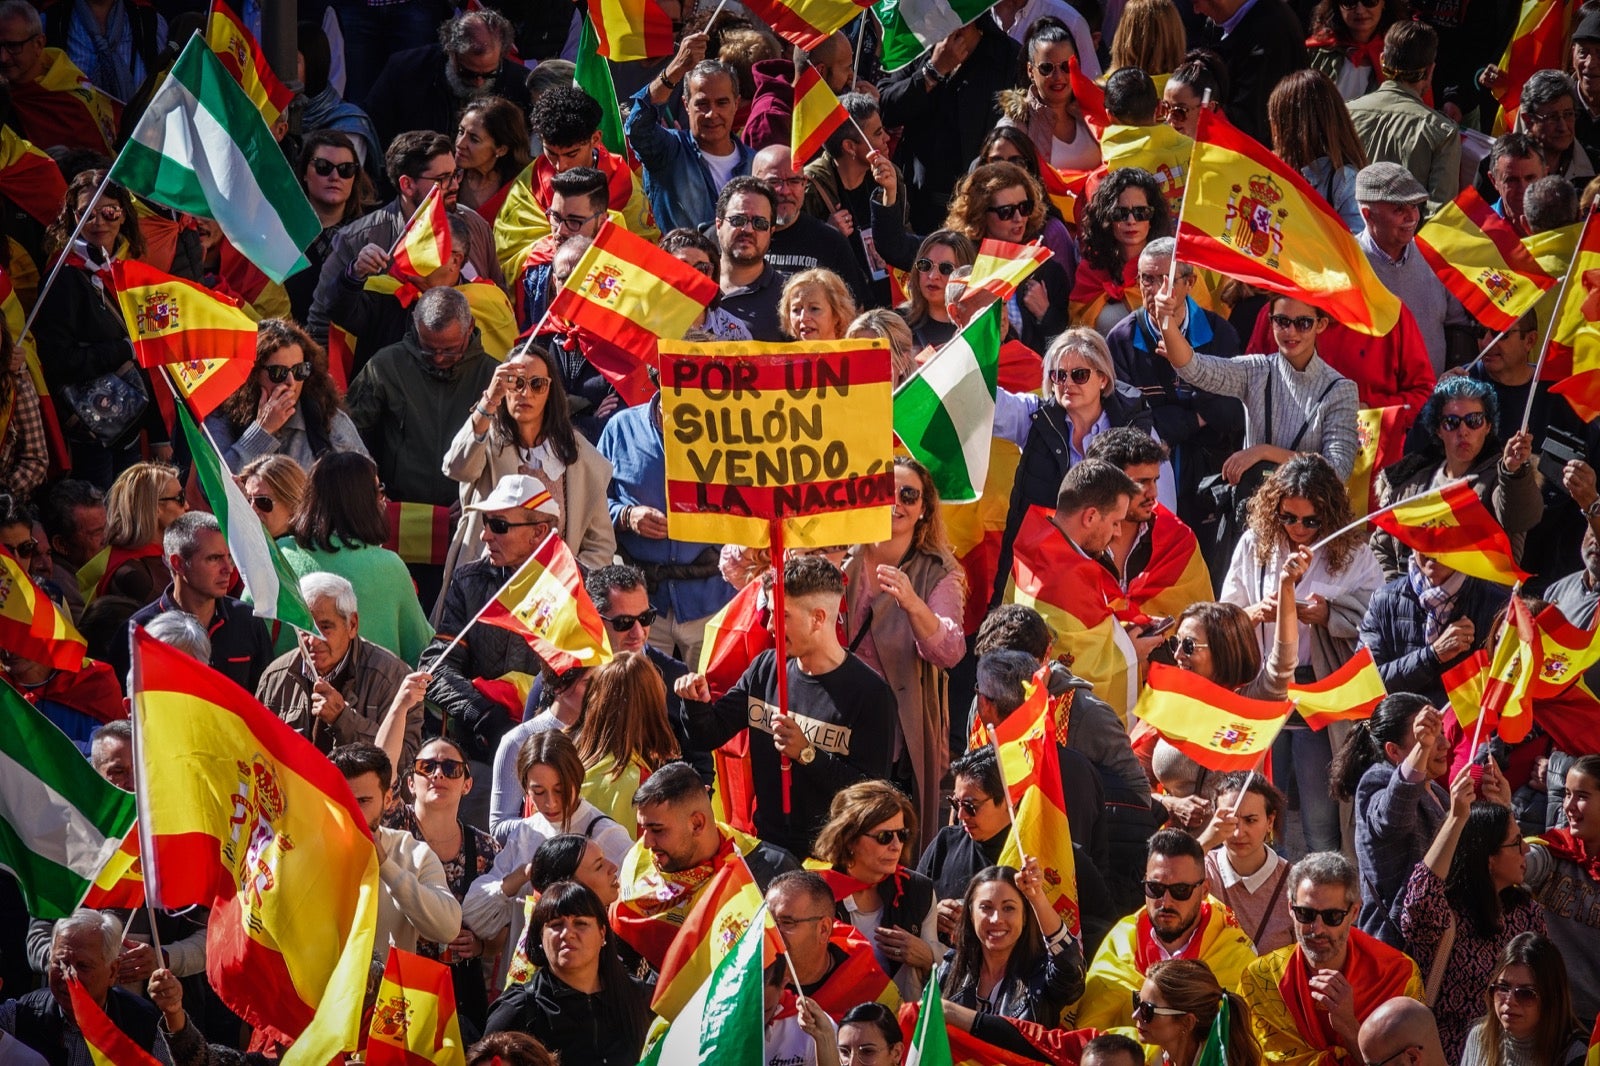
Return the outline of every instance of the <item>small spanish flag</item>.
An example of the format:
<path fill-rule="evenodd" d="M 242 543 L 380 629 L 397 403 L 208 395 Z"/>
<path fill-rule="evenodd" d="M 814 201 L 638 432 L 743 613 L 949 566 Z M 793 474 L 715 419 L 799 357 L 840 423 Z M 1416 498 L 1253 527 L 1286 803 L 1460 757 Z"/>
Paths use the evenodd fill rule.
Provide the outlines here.
<path fill-rule="evenodd" d="M 71 672 L 81 671 L 87 650 L 86 640 L 79 634 L 68 616 L 64 615 L 33 581 L 9 551 L 0 551 L 0 644 L 19 657 Z"/>
<path fill-rule="evenodd" d="M 1078 170 L 1066 171 L 1055 168 L 1045 160 L 1040 159 L 1040 180 L 1047 197 L 1060 213 L 1066 225 L 1076 225 L 1078 221 L 1079 206 L 1088 196 L 1087 185 L 1090 172 Z"/>
<path fill-rule="evenodd" d="M 992 239 L 983 239 L 963 296 L 963 303 L 971 293 L 979 291 L 991 293 L 1001 301 L 1009 300 L 1021 283 L 1053 256 L 1052 252 L 1041 244 L 1018 244 Z"/>
<path fill-rule="evenodd" d="M 1532 688 L 1543 654 L 1538 630 L 1524 600 L 1519 595 L 1512 595 L 1507 616 L 1484 683 L 1483 710 L 1491 716 L 1488 722 L 1507 743 L 1515 744 L 1525 738 L 1532 725 Z"/>
<path fill-rule="evenodd" d="M 93 909 L 121 908 L 136 909 L 145 905 L 144 882 L 139 852 L 139 830 L 136 822 L 129 830 L 119 848 L 107 861 L 95 877 L 81 905 Z"/>
<path fill-rule="evenodd" d="M 1221 687 L 1195 673 L 1161 663 L 1150 664 L 1147 684 L 1134 712 L 1173 745 L 1198 764 L 1219 772 L 1251 769 L 1264 759 L 1293 708 L 1289 700 L 1267 701 L 1248 698 Z"/>
<path fill-rule="evenodd" d="M 97 1066 L 159 1066 L 159 1060 L 142 1048 L 112 1022 L 100 1005 L 96 1003 L 78 979 L 68 980 L 74 1023 L 85 1040 L 91 1061 Z"/>
<path fill-rule="evenodd" d="M 243 372 L 235 383 L 235 389 L 248 376 L 256 356 L 257 323 L 233 300 L 197 283 L 162 272 L 133 258 L 114 262 L 111 268 L 112 283 L 140 365 L 148 368 L 195 361 L 237 360 Z"/>
<path fill-rule="evenodd" d="M 206 43 L 259 110 L 269 128 L 286 112 L 293 98 L 293 93 L 275 74 L 253 35 L 234 11 L 222 0 L 213 0 L 206 30 Z"/>
<path fill-rule="evenodd" d="M 671 55 L 674 49 L 674 35 L 671 18 L 656 0 L 588 0 L 588 13 L 598 38 L 599 54 L 617 63 Z"/>
<path fill-rule="evenodd" d="M 813 158 L 823 147 L 828 138 L 851 118 L 814 65 L 807 63 L 799 74 L 794 87 L 794 102 L 791 130 L 791 147 L 794 167 L 798 168 Z"/>
<path fill-rule="evenodd" d="M 1557 280 L 1538 264 L 1508 222 L 1496 212 L 1470 184 L 1426 223 L 1415 237 L 1418 250 L 1446 286 L 1481 323 L 1497 331 L 1511 327 Z"/>
<path fill-rule="evenodd" d="M 1568 280 L 1559 291 L 1560 297 L 1552 313 L 1557 320 L 1540 374 L 1541 381 L 1559 382 L 1586 371 L 1600 368 L 1600 223 L 1592 212 L 1584 222 L 1567 270 Z M 1567 392 L 1569 404 L 1573 394 Z"/>
<path fill-rule="evenodd" d="M 1346 484 L 1352 515 L 1358 516 L 1368 514 L 1372 508 L 1376 478 L 1379 472 L 1402 457 L 1406 431 L 1411 420 L 1410 405 L 1395 405 L 1381 408 L 1366 408 L 1359 410 L 1357 415 L 1358 449 L 1355 462 Z"/>
<path fill-rule="evenodd" d="M 1362 647 L 1340 668 L 1323 679 L 1303 685 L 1289 685 L 1287 694 L 1306 723 L 1314 730 L 1322 730 L 1335 721 L 1366 720 L 1387 693 L 1369 649 Z"/>
<path fill-rule="evenodd" d="M 1585 422 L 1591 422 L 1600 417 L 1600 368 L 1582 371 L 1567 377 L 1549 387 L 1549 394 L 1561 396 L 1577 416 Z"/>
<path fill-rule="evenodd" d="M 1540 612 L 1534 620 L 1540 634 L 1541 646 L 1540 668 L 1533 680 L 1532 693 L 1535 697 L 1553 697 L 1579 681 L 1583 674 L 1600 661 L 1600 631 L 1585 629 L 1570 623 L 1560 609 L 1552 605 Z"/>
<path fill-rule="evenodd" d="M 1025 701 L 996 728 L 997 754 L 1003 778 L 1016 812 L 1015 822 L 999 857 L 998 863 L 1020 869 L 1028 856 L 1038 860 L 1044 879 L 1044 890 L 1052 906 L 1075 937 L 1080 931 L 1080 913 L 1076 888 L 1075 861 L 1061 778 L 1053 707 L 1048 695 L 1049 663 L 1045 663 L 1025 686 Z"/>
<path fill-rule="evenodd" d="M 447 965 L 391 946 L 373 1009 L 365 1060 L 368 1066 L 413 1066 L 430 1063 L 440 1066 L 465 1066 L 465 1052 L 456 1011 L 452 972 Z"/>
<path fill-rule="evenodd" d="M 1465 730 L 1472 728 L 1481 712 L 1485 683 L 1489 669 L 1489 654 L 1480 647 L 1473 654 L 1442 673 L 1440 677 L 1451 710 L 1460 726 Z"/>
<path fill-rule="evenodd" d="M 582 576 L 570 551 L 558 535 L 552 532 L 510 579 L 480 616 L 482 621 L 518 633 L 544 662 L 558 674 L 577 667 L 594 667 L 609 661 L 612 655 L 604 623 L 583 585 Z"/>
<path fill-rule="evenodd" d="M 1569 25 L 1579 6 L 1563 0 L 1522 0 L 1516 28 L 1498 65 L 1504 74 L 1492 91 L 1501 104 L 1491 132 L 1497 136 L 1516 129 L 1523 84 L 1537 71 L 1562 68 Z"/>
<path fill-rule="evenodd" d="M 816 49 L 834 33 L 847 25 L 870 5 L 870 0 L 745 0 L 746 9 L 788 42 L 808 51 Z"/>
<path fill-rule="evenodd" d="M 1373 513 L 1372 523 L 1415 551 L 1468 575 L 1508 586 L 1530 576 L 1516 565 L 1508 535 L 1483 504 L 1467 481 L 1461 480 L 1407 500 L 1390 509 Z"/>
<path fill-rule="evenodd" d="M 1104 88 L 1082 72 L 1077 58 L 1074 54 L 1068 58 L 1069 82 L 1073 98 L 1097 142 L 1112 123 L 1105 106 Z"/>
<path fill-rule="evenodd" d="M 443 186 L 436 184 L 418 207 L 397 240 L 391 256 L 390 272 L 405 281 L 425 278 L 441 268 L 451 258 L 453 247 L 448 211 L 444 201 Z"/>
<path fill-rule="evenodd" d="M 442 565 L 446 561 L 452 532 L 449 508 L 423 503 L 395 501 L 387 502 L 386 511 L 390 534 L 383 547 L 395 552 L 408 564 Z"/>

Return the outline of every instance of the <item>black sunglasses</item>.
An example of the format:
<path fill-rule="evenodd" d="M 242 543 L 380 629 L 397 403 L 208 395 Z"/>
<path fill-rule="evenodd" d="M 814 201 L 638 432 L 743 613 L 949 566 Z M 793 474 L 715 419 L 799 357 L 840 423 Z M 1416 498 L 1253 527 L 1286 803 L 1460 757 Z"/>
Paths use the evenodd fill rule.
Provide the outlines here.
<path fill-rule="evenodd" d="M 1114 223 L 1119 223 L 1131 220 L 1139 222 L 1149 222 L 1156 216 L 1156 208 L 1146 205 L 1139 206 L 1121 206 L 1113 208 L 1108 212 L 1109 220 Z"/>
<path fill-rule="evenodd" d="M 1050 381 L 1055 384 L 1064 384 L 1069 381 L 1080 386 L 1088 383 L 1093 373 L 1090 368 L 1078 367 L 1073 369 L 1057 368 L 1050 370 Z"/>
<path fill-rule="evenodd" d="M 1439 423 L 1441 429 L 1450 432 L 1456 431 L 1464 424 L 1470 429 L 1475 431 L 1483 428 L 1487 423 L 1487 415 L 1482 412 L 1471 412 L 1464 415 L 1457 415 L 1453 414 L 1442 416 Z"/>
<path fill-rule="evenodd" d="M 496 535 L 504 535 L 515 527 L 522 527 L 546 524 L 542 522 L 522 522 L 516 523 L 510 522 L 502 517 L 491 515 L 483 519 L 485 527 L 492 533 Z"/>
<path fill-rule="evenodd" d="M 622 633 L 630 631 L 636 624 L 648 629 L 658 617 L 658 611 L 653 607 L 649 607 L 635 615 L 619 615 L 608 617 L 602 616 L 615 632 Z"/>
<path fill-rule="evenodd" d="M 39 551 L 39 545 L 37 541 L 31 538 L 9 547 L 9 549 L 13 555 L 20 559 L 30 559 Z"/>
<path fill-rule="evenodd" d="M 1070 73 L 1070 66 L 1066 63 L 1056 63 L 1047 61 L 1038 63 L 1029 63 L 1040 76 L 1047 78 L 1052 77 L 1058 70 L 1063 73 Z"/>
<path fill-rule="evenodd" d="M 291 375 L 297 380 L 302 381 L 308 380 L 312 373 L 313 369 L 310 361 L 303 361 L 293 366 L 269 365 L 261 368 L 272 384 L 282 384 L 288 380 Z"/>
<path fill-rule="evenodd" d="M 442 758 L 418 758 L 413 766 L 416 773 L 425 776 L 431 776 L 437 773 L 448 779 L 457 779 L 467 776 L 468 770 L 466 763 L 456 759 Z"/>
<path fill-rule="evenodd" d="M 1315 516 L 1304 516 L 1280 511 L 1277 516 L 1278 522 L 1283 526 L 1288 527 L 1294 525 L 1298 525 L 1310 531 L 1316 531 L 1320 529 L 1322 524 L 1319 518 Z"/>
<path fill-rule="evenodd" d="M 957 269 L 955 264 L 946 262 L 934 263 L 930 258 L 919 258 L 914 261 L 914 268 L 918 271 L 925 273 L 930 273 L 937 271 L 941 276 L 948 277 Z"/>
<path fill-rule="evenodd" d="M 329 160 L 321 158 L 315 158 L 310 161 L 311 168 L 320 176 L 326 177 L 336 172 L 341 179 L 351 179 L 358 173 L 359 163 L 352 162 L 335 163 Z"/>
<path fill-rule="evenodd" d="M 899 829 L 888 829 L 875 832 L 867 832 L 860 835 L 873 841 L 881 846 L 887 846 L 896 840 L 902 844 L 907 843 L 911 837 L 911 830 L 904 828 Z"/>
<path fill-rule="evenodd" d="M 269 496 L 251 496 L 250 502 L 254 510 L 262 514 L 268 514 L 272 512 L 276 502 Z"/>
<path fill-rule="evenodd" d="M 1338 927 L 1343 923 L 1350 912 L 1351 908 L 1338 908 L 1320 909 L 1294 905 L 1289 908 L 1294 920 L 1301 925 L 1310 925 L 1319 917 L 1324 925 L 1328 927 Z"/>
<path fill-rule="evenodd" d="M 1314 316 L 1301 316 L 1295 317 L 1275 314 L 1270 316 L 1270 321 L 1275 328 L 1286 330 L 1291 328 L 1302 333 L 1312 330 L 1316 324 L 1317 320 Z"/>
<path fill-rule="evenodd" d="M 1153 900 L 1159 899 L 1166 895 L 1170 895 L 1176 901 L 1180 902 L 1187 901 L 1193 895 L 1194 891 L 1203 885 L 1204 881 L 1189 883 L 1167 883 L 1151 880 L 1144 880 L 1142 884 L 1142 889 L 1146 897 Z"/>
<path fill-rule="evenodd" d="M 1338 7 L 1349 9 L 1358 6 L 1368 9 L 1379 7 L 1383 0 L 1338 0 Z"/>
<path fill-rule="evenodd" d="M 969 817 L 975 817 L 981 806 L 994 801 L 992 798 L 987 797 L 977 800 L 964 798 L 952 800 L 953 805 L 958 812 Z"/>
<path fill-rule="evenodd" d="M 771 228 L 772 222 L 766 217 L 743 214 L 735 214 L 724 217 L 722 221 L 726 223 L 732 229 L 737 230 L 748 226 L 756 232 L 766 232 Z"/>
<path fill-rule="evenodd" d="M 1131 1015 L 1135 1022 L 1147 1025 L 1157 1016 L 1182 1016 L 1188 1012 L 1172 1008 L 1158 1006 L 1152 1002 L 1143 1000 L 1135 991 L 1132 995 L 1132 1004 Z"/>
<path fill-rule="evenodd" d="M 914 486 L 900 486 L 897 494 L 899 502 L 903 505 L 908 506 L 917 504 L 922 498 L 922 490 Z"/>
<path fill-rule="evenodd" d="M 1035 208 L 1035 202 L 1029 198 L 1015 204 L 998 205 L 988 207 L 987 212 L 995 214 L 1001 221 L 1010 221 L 1019 215 L 1026 217 L 1031 216 Z"/>

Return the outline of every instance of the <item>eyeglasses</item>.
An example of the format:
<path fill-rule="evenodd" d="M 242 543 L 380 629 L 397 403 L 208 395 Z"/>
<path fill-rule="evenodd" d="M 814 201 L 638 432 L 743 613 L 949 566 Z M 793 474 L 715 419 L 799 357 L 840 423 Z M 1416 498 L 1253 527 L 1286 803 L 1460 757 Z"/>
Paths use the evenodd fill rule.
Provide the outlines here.
<path fill-rule="evenodd" d="M 1090 368 L 1079 367 L 1071 369 L 1061 368 L 1055 368 L 1050 371 L 1049 378 L 1053 384 L 1064 384 L 1069 381 L 1080 386 L 1088 383 L 1094 373 Z"/>
<path fill-rule="evenodd" d="M 439 774 L 448 779 L 455 780 L 467 776 L 468 770 L 465 763 L 457 759 L 441 758 L 420 758 L 415 761 L 414 769 L 417 774 L 424 776 L 431 776 Z"/>
<path fill-rule="evenodd" d="M 419 344 L 419 352 L 431 362 L 435 363 L 460 357 L 465 351 L 470 341 L 470 335 L 457 345 L 448 348 L 427 346 Z"/>
<path fill-rule="evenodd" d="M 914 261 L 914 269 L 923 273 L 931 273 L 936 272 L 944 277 L 949 277 L 956 268 L 956 264 L 945 262 L 936 263 L 928 258 L 919 258 Z"/>
<path fill-rule="evenodd" d="M 807 924 L 815 922 L 831 922 L 835 919 L 833 914 L 806 917 L 782 917 L 774 918 L 774 923 L 782 933 L 790 933 Z"/>
<path fill-rule="evenodd" d="M 1042 77 L 1050 78 L 1058 71 L 1064 74 L 1070 73 L 1070 69 L 1068 63 L 1057 63 L 1046 61 L 1047 62 L 1033 63 L 1028 64 Z"/>
<path fill-rule="evenodd" d="M 730 229 L 737 230 L 742 229 L 747 226 L 756 232 L 767 232 L 771 227 L 772 223 L 770 219 L 760 216 L 741 214 L 725 216 L 722 220 Z"/>
<path fill-rule="evenodd" d="M 1167 883 L 1151 880 L 1144 880 L 1142 884 L 1142 889 L 1146 897 L 1153 900 L 1161 899 L 1165 895 L 1169 895 L 1176 901 L 1180 902 L 1187 901 L 1198 888 L 1206 882 L 1202 881 L 1190 883 Z"/>
<path fill-rule="evenodd" d="M 922 490 L 914 486 L 903 486 L 898 489 L 897 496 L 899 501 L 902 505 L 909 506 L 915 505 L 921 500 L 923 495 Z"/>
<path fill-rule="evenodd" d="M 1180 122 L 1186 121 L 1192 109 L 1185 105 L 1170 103 L 1163 101 L 1159 109 L 1163 116 L 1175 119 Z"/>
<path fill-rule="evenodd" d="M 1512 840 L 1501 844 L 1497 846 L 1496 850 L 1503 850 L 1509 848 L 1514 848 L 1520 851 L 1526 847 L 1526 842 L 1520 833 Z"/>
<path fill-rule="evenodd" d="M 262 514 L 269 514 L 274 510 L 275 502 L 270 496 L 255 496 L 250 498 L 250 502 L 253 509 Z"/>
<path fill-rule="evenodd" d="M 1528 114 L 1528 121 L 1541 124 L 1556 122 L 1569 125 L 1575 121 L 1576 112 L 1574 108 L 1565 108 L 1567 109 Z"/>
<path fill-rule="evenodd" d="M 1448 432 L 1456 432 L 1464 423 L 1468 429 L 1476 431 L 1482 429 L 1487 423 L 1487 415 L 1482 412 L 1471 412 L 1464 415 L 1446 415 L 1440 418 L 1440 428 Z"/>
<path fill-rule="evenodd" d="M 1135 991 L 1132 995 L 1132 1017 L 1135 1022 L 1147 1025 L 1157 1016 L 1169 1016 L 1174 1017 L 1186 1015 L 1188 1012 L 1172 1008 L 1158 1006 L 1152 1002 L 1143 1000 Z"/>
<path fill-rule="evenodd" d="M 519 392 L 528 391 L 534 394 L 544 393 L 550 387 L 551 379 L 547 376 L 528 377 L 518 376 L 511 379 L 509 386 L 511 390 Z"/>
<path fill-rule="evenodd" d="M 284 384 L 292 375 L 296 381 L 304 381 L 309 379 L 313 372 L 311 361 L 303 361 L 292 366 L 278 365 L 268 365 L 260 368 L 266 375 L 272 384 Z"/>
<path fill-rule="evenodd" d="M 1338 0 L 1338 6 L 1342 8 L 1349 9 L 1359 6 L 1370 10 L 1379 7 L 1383 2 L 1383 0 Z"/>
<path fill-rule="evenodd" d="M 552 211 L 548 213 L 548 218 L 554 228 L 570 230 L 575 232 L 581 229 L 595 219 L 603 216 L 607 212 L 603 211 L 588 215 L 566 215 Z"/>
<path fill-rule="evenodd" d="M 609 617 L 601 616 L 616 633 L 624 633 L 632 630 L 636 624 L 646 629 L 650 628 L 658 616 L 658 611 L 653 607 L 649 607 L 636 615 L 618 615 Z"/>
<path fill-rule="evenodd" d="M 1121 206 L 1110 209 L 1107 216 L 1112 223 L 1120 223 L 1129 221 L 1146 222 L 1150 221 L 1156 216 L 1156 208 L 1148 205 L 1141 205 L 1137 206 Z"/>
<path fill-rule="evenodd" d="M 442 175 L 419 175 L 415 180 L 419 182 L 428 181 L 447 187 L 459 184 L 463 176 L 463 172 L 458 169 Z"/>
<path fill-rule="evenodd" d="M 898 829 L 888 829 L 875 832 L 868 832 L 860 835 L 873 841 L 879 845 L 887 847 L 894 841 L 904 844 L 908 842 L 911 837 L 911 830 L 904 828 Z"/>
<path fill-rule="evenodd" d="M 43 35 L 34 35 L 23 39 L 12 41 L 0 41 L 0 51 L 13 55 L 19 54 L 29 45 Z"/>
<path fill-rule="evenodd" d="M 1036 206 L 1033 199 L 1029 198 L 1014 204 L 995 205 L 987 208 L 987 212 L 995 215 L 1002 221 L 1011 221 L 1020 214 L 1023 218 L 1031 216 Z"/>
<path fill-rule="evenodd" d="M 1209 644 L 1197 642 L 1193 637 L 1175 637 L 1169 637 L 1166 643 L 1168 648 L 1175 653 L 1180 653 L 1186 656 L 1192 656 L 1197 649 L 1209 649 Z"/>
<path fill-rule="evenodd" d="M 348 180 L 353 178 L 359 170 L 359 164 L 355 162 L 346 162 L 336 163 L 324 158 L 315 158 L 310 161 L 311 167 L 317 175 L 325 177 L 336 172 L 340 178 Z"/>
<path fill-rule="evenodd" d="M 1269 317 L 1274 328 L 1282 330 L 1294 330 L 1302 333 L 1310 331 L 1315 327 L 1317 320 L 1315 316 L 1297 316 L 1293 317 L 1284 315 L 1274 314 Z"/>
<path fill-rule="evenodd" d="M 1280 511 L 1277 515 L 1277 519 L 1280 525 L 1287 527 L 1297 525 L 1310 531 L 1320 530 L 1321 520 L 1314 515 L 1298 515 Z"/>
<path fill-rule="evenodd" d="M 39 551 L 39 543 L 34 539 L 30 538 L 15 545 L 8 546 L 11 553 L 21 560 L 31 558 Z"/>
<path fill-rule="evenodd" d="M 798 191 L 804 190 L 810 184 L 810 179 L 802 175 L 795 175 L 788 178 L 774 178 L 766 179 L 769 184 L 776 187 L 788 187 Z"/>
<path fill-rule="evenodd" d="M 1412 1044 L 1404 1047 L 1381 1060 L 1364 1062 L 1362 1066 L 1386 1066 L 1402 1056 L 1407 1055 L 1414 1050 L 1419 1051 L 1423 1049 L 1421 1045 Z"/>
<path fill-rule="evenodd" d="M 1291 905 L 1289 909 L 1295 921 L 1302 925 L 1310 925 L 1319 918 L 1326 927 L 1339 927 L 1350 913 L 1351 907 L 1320 909 L 1295 905 Z"/>
<path fill-rule="evenodd" d="M 1528 985 L 1514 985 L 1504 981 L 1496 981 L 1489 987 L 1496 998 L 1503 999 L 1510 999 L 1519 1004 L 1527 1005 L 1538 1001 L 1540 997 L 1538 989 Z"/>
<path fill-rule="evenodd" d="M 712 276 L 713 272 L 713 265 L 710 259 L 705 259 L 687 263 L 697 271 L 708 277 Z"/>
<path fill-rule="evenodd" d="M 968 817 L 975 817 L 982 806 L 995 801 L 992 797 L 985 797 L 980 799 L 969 799 L 965 798 L 952 800 L 953 807 L 960 813 Z"/>
<path fill-rule="evenodd" d="M 172 502 L 180 505 L 187 506 L 185 497 L 182 494 L 170 496 L 158 496 L 158 502 Z"/>
<path fill-rule="evenodd" d="M 506 535 L 512 528 L 521 527 L 527 527 L 548 524 L 547 522 L 526 522 L 512 523 L 500 516 L 490 515 L 483 519 L 485 527 L 492 533 L 496 535 Z"/>
<path fill-rule="evenodd" d="M 481 85 L 494 79 L 498 76 L 499 70 L 498 66 L 494 69 L 487 71 L 473 70 L 462 65 L 458 57 L 455 64 L 458 77 L 465 82 Z"/>
<path fill-rule="evenodd" d="M 1169 275 L 1165 273 L 1141 273 L 1136 276 L 1141 287 L 1152 288 L 1159 288 L 1166 283 Z M 1185 275 L 1181 269 L 1174 279 L 1176 285 L 1193 281 L 1192 275 Z"/>

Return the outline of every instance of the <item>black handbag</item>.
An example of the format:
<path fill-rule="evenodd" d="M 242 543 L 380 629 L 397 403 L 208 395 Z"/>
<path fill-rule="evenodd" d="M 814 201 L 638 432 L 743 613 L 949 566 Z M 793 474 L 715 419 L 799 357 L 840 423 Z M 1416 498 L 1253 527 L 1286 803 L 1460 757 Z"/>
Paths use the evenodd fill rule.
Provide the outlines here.
<path fill-rule="evenodd" d="M 114 448 L 123 443 L 135 433 L 150 403 L 150 396 L 142 371 L 135 365 L 123 371 L 104 374 L 82 385 L 73 384 L 62 387 L 62 396 L 83 432 L 103 447 Z"/>

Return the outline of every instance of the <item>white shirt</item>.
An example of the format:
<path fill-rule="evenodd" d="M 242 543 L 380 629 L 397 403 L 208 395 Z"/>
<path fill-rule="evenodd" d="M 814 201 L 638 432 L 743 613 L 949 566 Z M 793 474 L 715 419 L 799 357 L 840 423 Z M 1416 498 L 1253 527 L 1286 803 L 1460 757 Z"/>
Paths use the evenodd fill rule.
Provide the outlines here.
<path fill-rule="evenodd" d="M 1276 873 L 1279 865 L 1286 861 L 1271 848 L 1266 848 L 1267 859 L 1257 871 L 1249 875 L 1241 875 L 1232 867 L 1226 848 L 1216 848 L 1213 854 L 1221 873 L 1224 885 L 1229 888 L 1242 884 L 1247 893 L 1254 894 Z"/>
<path fill-rule="evenodd" d="M 719 191 L 733 177 L 739 158 L 737 147 L 734 152 L 726 155 L 715 155 L 701 150 L 701 156 L 711 172 L 714 184 Z"/>

